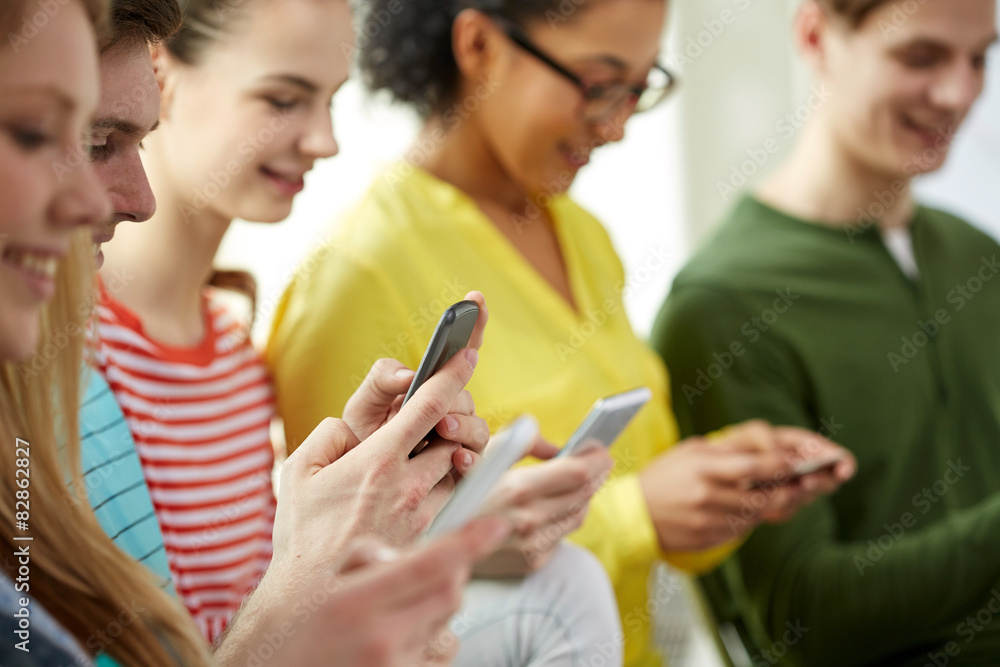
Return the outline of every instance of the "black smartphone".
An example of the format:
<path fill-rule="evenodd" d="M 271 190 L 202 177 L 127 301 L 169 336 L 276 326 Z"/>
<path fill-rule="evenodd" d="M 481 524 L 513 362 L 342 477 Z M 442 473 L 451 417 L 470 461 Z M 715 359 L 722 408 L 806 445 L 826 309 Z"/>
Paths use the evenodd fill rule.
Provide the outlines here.
<path fill-rule="evenodd" d="M 479 316 L 479 306 L 475 301 L 467 300 L 452 305 L 442 314 L 416 372 L 415 376 L 403 400 L 404 406 L 422 385 L 460 350 L 467 347 Z M 423 442 L 410 454 L 411 458 L 423 448 Z M 433 431 L 426 436 L 425 441 L 431 437 Z"/>

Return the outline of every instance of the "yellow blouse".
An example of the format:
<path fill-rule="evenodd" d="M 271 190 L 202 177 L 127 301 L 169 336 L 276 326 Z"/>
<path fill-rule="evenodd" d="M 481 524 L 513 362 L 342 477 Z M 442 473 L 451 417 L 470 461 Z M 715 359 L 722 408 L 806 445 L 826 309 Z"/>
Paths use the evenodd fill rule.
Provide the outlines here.
<path fill-rule="evenodd" d="M 616 464 L 610 479 L 594 498 L 586 522 L 570 539 L 594 552 L 605 565 L 618 597 L 624 633 L 625 663 L 629 667 L 661 664 L 652 642 L 648 581 L 653 564 L 661 557 L 688 571 L 707 571 L 732 551 L 729 547 L 702 554 L 662 554 L 636 473 L 679 439 L 669 404 L 667 374 L 659 357 L 634 335 L 623 308 L 624 271 L 601 223 L 564 195 L 550 207 L 578 313 L 552 288 L 462 191 L 404 162 L 380 176 L 358 206 L 342 222 L 333 240 L 305 261 L 278 307 L 266 357 L 276 382 L 279 413 L 283 416 L 290 450 L 297 446 L 325 416 L 340 416 L 346 402 L 377 358 L 392 357 L 415 369 L 442 311 L 474 288 L 484 293 L 491 315 L 477 370 L 469 386 L 478 410 L 494 431 L 523 412 L 537 416 L 545 439 L 563 444 L 598 398 L 644 385 L 655 395 L 610 450 Z"/>

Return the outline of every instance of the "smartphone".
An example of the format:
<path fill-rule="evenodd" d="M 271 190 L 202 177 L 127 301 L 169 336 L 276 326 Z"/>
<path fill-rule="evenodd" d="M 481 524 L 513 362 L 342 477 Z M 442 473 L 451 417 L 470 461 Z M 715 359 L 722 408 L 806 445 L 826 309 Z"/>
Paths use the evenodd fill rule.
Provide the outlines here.
<path fill-rule="evenodd" d="M 831 472 L 846 456 L 838 453 L 827 457 L 803 461 L 795 465 L 789 478 L 783 481 L 780 484 L 776 483 L 770 486 L 780 486 L 794 483 L 804 476 L 820 472 Z M 757 481 L 752 484 L 750 488 L 755 490 L 768 488 L 769 484 L 763 481 Z"/>
<path fill-rule="evenodd" d="M 449 360 L 458 351 L 467 347 L 479 316 L 479 306 L 475 301 L 465 300 L 450 306 L 442 315 L 434 331 L 429 344 L 418 367 L 414 378 L 401 404 L 405 405 L 421 386 Z M 411 459 L 424 447 L 422 442 L 410 455 Z M 430 431 L 423 441 L 429 440 L 434 431 Z"/>
<path fill-rule="evenodd" d="M 630 391 L 598 400 L 557 456 L 569 456 L 584 452 L 596 446 L 610 447 L 639 411 L 652 397 L 652 391 L 644 386 Z"/>
<path fill-rule="evenodd" d="M 460 528 L 478 514 L 490 493 L 503 474 L 527 453 L 539 435 L 539 425 L 533 416 L 526 415 L 519 418 L 495 435 L 488 446 L 484 457 L 458 485 L 454 494 L 426 531 L 425 537 L 431 539 Z"/>
<path fill-rule="evenodd" d="M 827 471 L 833 468 L 846 457 L 841 454 L 835 454 L 828 457 L 804 461 L 796 465 L 793 470 L 793 480 L 803 476 L 823 471 Z"/>

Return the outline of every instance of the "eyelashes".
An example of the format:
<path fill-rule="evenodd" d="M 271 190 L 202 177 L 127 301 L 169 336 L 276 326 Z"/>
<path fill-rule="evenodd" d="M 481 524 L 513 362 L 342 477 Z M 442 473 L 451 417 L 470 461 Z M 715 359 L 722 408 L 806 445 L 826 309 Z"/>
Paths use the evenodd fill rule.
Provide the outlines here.
<path fill-rule="evenodd" d="M 40 149 L 51 144 L 54 140 L 53 136 L 41 130 L 30 128 L 23 128 L 13 127 L 9 131 L 14 141 L 18 146 L 27 151 L 32 151 Z"/>

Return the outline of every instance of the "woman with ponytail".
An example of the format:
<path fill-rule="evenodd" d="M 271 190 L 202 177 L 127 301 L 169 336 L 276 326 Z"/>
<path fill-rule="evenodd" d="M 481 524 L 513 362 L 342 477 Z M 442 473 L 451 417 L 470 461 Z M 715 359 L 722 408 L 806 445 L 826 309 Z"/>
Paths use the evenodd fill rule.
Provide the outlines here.
<path fill-rule="evenodd" d="M 271 557 L 275 502 L 271 479 L 274 458 L 268 431 L 274 410 L 269 376 L 249 337 L 249 325 L 233 315 L 217 289 L 243 286 L 252 297 L 253 282 L 213 268 L 214 255 L 233 218 L 276 223 L 286 218 L 315 160 L 336 154 L 329 104 L 349 72 L 341 47 L 352 42 L 351 13 L 345 0 L 190 0 L 184 3 L 181 30 L 156 45 L 153 61 L 162 91 L 159 129 L 145 139 L 144 165 L 158 203 L 148 222 L 118 228 L 114 242 L 107 245 L 101 292 L 99 365 L 120 404 L 131 429 L 159 522 L 175 588 L 206 637 L 214 643 L 264 572 Z M 342 495 L 326 509 L 340 516 L 323 530 L 331 559 L 354 537 L 370 533 L 403 547 L 426 526 L 453 489 L 452 457 L 463 442 L 476 452 L 486 445 L 486 430 L 466 395 L 460 395 L 449 415 L 460 427 L 432 446 L 427 456 L 411 461 L 387 450 L 372 464 L 347 455 L 331 479 Z M 372 505 L 369 481 L 390 469 L 396 475 L 382 479 L 376 492 L 391 502 Z M 366 440 L 386 418 L 362 428 L 352 419 L 352 437 Z"/>
<path fill-rule="evenodd" d="M 253 300 L 254 284 L 251 276 L 214 269 L 212 259 L 233 218 L 272 222 L 283 221 L 313 161 L 336 153 L 329 117 L 329 101 L 347 74 L 337 45 L 351 36 L 347 3 L 256 0 L 241 3 L 192 0 L 181 4 L 185 15 L 179 31 L 156 47 L 156 67 L 163 91 L 160 129 L 145 139 L 144 163 L 157 204 L 148 223 L 119 227 L 114 242 L 106 244 L 99 314 L 101 344 L 97 362 L 129 422 L 158 518 L 176 590 L 208 640 L 215 642 L 270 560 L 275 504 L 271 475 L 274 458 L 268 429 L 274 413 L 269 377 L 249 337 L 249 324 L 237 319 L 218 291 L 235 289 Z M 205 79 L 226 80 L 228 99 L 220 100 L 223 90 Z M 244 96 L 251 101 L 241 108 L 232 106 Z M 197 93 L 189 80 L 204 88 Z M 134 276 L 126 282 L 113 277 Z"/>

